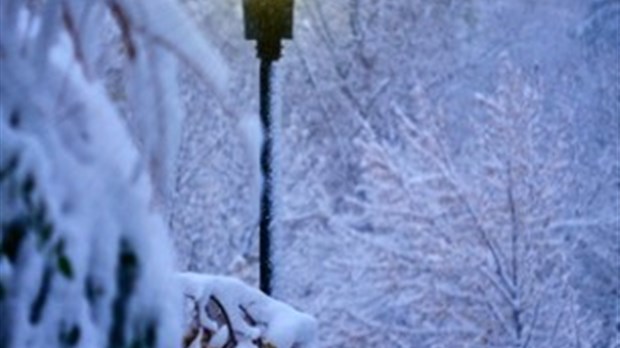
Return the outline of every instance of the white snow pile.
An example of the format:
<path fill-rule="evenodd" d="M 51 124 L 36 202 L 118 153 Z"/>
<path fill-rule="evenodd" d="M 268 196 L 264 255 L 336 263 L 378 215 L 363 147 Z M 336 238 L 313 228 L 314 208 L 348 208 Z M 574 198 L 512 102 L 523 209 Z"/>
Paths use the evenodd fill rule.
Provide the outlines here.
<path fill-rule="evenodd" d="M 192 273 L 181 273 L 179 277 L 186 300 L 189 304 L 188 313 L 189 324 L 186 330 L 185 347 L 197 348 L 246 347 L 308 348 L 316 346 L 317 323 L 315 319 L 267 296 L 258 290 L 248 286 L 238 280 L 226 277 L 205 275 Z"/>
<path fill-rule="evenodd" d="M 153 185 L 165 191 L 175 154 L 182 116 L 176 82 L 176 62 L 188 64 L 217 87 L 222 85 L 225 68 L 215 51 L 201 37 L 178 5 L 167 0 L 49 0 L 42 2 L 40 12 L 32 12 L 24 7 L 25 1 L 1 0 L 0 8 L 0 347 L 13 348 L 63 347 L 162 348 L 182 347 L 183 300 L 179 279 L 174 271 L 171 246 L 163 220 L 153 207 Z M 291 347 L 311 330 L 297 331 L 300 316 L 288 321 L 292 309 L 231 281 L 213 277 L 212 289 L 217 289 L 229 312 L 234 301 L 244 305 L 265 331 L 252 332 L 237 318 L 232 333 L 240 338 L 237 346 L 244 346 L 241 337 L 262 335 L 283 347 Z M 103 57 L 101 31 L 116 25 L 126 54 L 128 112 L 138 125 L 132 137 L 123 118 L 103 85 L 97 62 Z M 277 331 L 293 329 L 288 337 Z M 134 138 L 141 144 L 141 151 L 136 150 Z"/>

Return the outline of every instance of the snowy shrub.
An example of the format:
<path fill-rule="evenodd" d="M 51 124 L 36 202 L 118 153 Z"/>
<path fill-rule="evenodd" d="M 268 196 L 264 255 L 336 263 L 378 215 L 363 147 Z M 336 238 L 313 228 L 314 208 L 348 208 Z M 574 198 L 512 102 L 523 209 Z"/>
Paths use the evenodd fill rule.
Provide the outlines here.
<path fill-rule="evenodd" d="M 292 347 L 301 348 L 314 346 L 317 327 L 315 320 L 309 316 L 298 312 L 289 306 L 274 300 L 255 289 L 250 288 L 239 281 L 231 278 L 216 276 L 201 275 L 193 273 L 182 273 L 178 276 L 183 287 L 183 293 L 189 306 L 190 324 L 184 339 L 185 347 L 205 348 L 218 347 Z"/>
<path fill-rule="evenodd" d="M 159 218 L 148 211 L 148 196 L 128 179 L 127 175 L 106 160 L 82 161 L 68 153 L 46 116 L 34 107 L 37 101 L 27 104 L 8 97 L 2 101 L 1 136 L 1 204 L 2 244 L 0 264 L 0 314 L 3 319 L 0 334 L 3 347 L 173 347 L 179 334 L 180 313 L 175 306 L 176 293 L 167 280 L 172 274 L 170 252 L 166 246 L 164 226 Z M 122 128 L 118 127 L 114 132 L 106 132 L 111 143 Z M 116 128 L 101 124 L 100 132 Z M 7 87 L 2 78 L 3 98 Z M 96 111 L 83 104 L 88 111 Z M 3 77 L 9 73 L 3 70 Z M 96 155 L 90 151 L 84 154 Z"/>
<path fill-rule="evenodd" d="M 182 115 L 177 91 L 177 63 L 186 64 L 217 88 L 223 85 L 226 69 L 216 52 L 205 42 L 180 8 L 171 1 L 101 0 L 52 0 L 37 2 L 2 0 L 0 7 L 0 347 L 177 347 L 182 345 L 182 298 L 178 279 L 175 275 L 165 223 L 154 207 L 154 192 L 165 197 L 170 173 L 173 167 Z M 127 115 L 123 118 L 102 83 L 100 64 L 104 56 L 102 38 L 108 29 L 116 31 L 121 41 L 127 78 L 125 82 Z M 272 322 L 282 317 L 274 312 L 296 313 L 291 309 L 230 280 L 231 292 L 214 283 L 221 293 L 239 294 L 240 299 L 225 297 L 222 301 L 256 301 L 246 309 L 256 318 L 257 328 L 250 338 L 271 337 Z M 291 323 L 307 322 L 313 330 L 313 320 L 297 314 Z M 279 347 L 288 347 L 300 340 L 294 337 Z M 134 123 L 131 135 L 127 130 L 125 118 Z M 251 332 L 239 327 L 239 332 Z"/>

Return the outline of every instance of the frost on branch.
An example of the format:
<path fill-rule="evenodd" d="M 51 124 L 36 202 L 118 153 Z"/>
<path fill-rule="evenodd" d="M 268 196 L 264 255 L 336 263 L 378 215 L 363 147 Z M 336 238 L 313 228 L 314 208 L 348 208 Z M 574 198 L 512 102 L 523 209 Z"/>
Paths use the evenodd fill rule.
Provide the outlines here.
<path fill-rule="evenodd" d="M 177 82 L 178 74 L 178 62 L 188 66 L 206 81 L 210 82 L 214 92 L 223 90 L 227 76 L 227 68 L 216 50 L 200 37 L 198 28 L 176 2 L 164 0 L 142 2 L 119 0 L 109 1 L 110 12 L 120 30 L 123 44 L 127 57 L 125 71 L 127 78 L 126 94 L 134 136 L 141 144 L 143 160 L 138 166 L 138 170 L 148 166 L 154 180 L 154 185 L 160 199 L 165 202 L 169 198 L 171 182 L 180 141 L 180 136 L 184 115 Z"/>
<path fill-rule="evenodd" d="M 181 273 L 179 277 L 188 306 L 189 327 L 186 331 L 184 348 L 247 347 L 307 348 L 314 347 L 317 325 L 313 318 L 269 297 L 237 280 L 225 277 L 202 275 L 191 273 Z"/>

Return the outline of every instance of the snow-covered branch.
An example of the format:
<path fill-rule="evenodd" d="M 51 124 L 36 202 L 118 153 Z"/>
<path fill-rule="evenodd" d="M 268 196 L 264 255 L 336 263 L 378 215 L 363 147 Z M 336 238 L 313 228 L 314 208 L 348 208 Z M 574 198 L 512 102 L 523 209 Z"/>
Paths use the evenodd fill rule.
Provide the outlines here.
<path fill-rule="evenodd" d="M 259 291 L 233 278 L 192 273 L 182 273 L 178 275 L 189 309 L 189 326 L 186 331 L 185 347 L 208 348 L 222 347 L 297 348 L 310 348 L 315 346 L 317 323 L 313 318 L 263 294 Z"/>

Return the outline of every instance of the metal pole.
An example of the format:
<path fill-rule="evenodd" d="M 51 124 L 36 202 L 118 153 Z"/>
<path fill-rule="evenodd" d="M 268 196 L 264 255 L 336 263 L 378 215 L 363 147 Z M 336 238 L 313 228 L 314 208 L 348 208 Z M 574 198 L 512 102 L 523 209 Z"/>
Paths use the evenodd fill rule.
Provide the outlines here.
<path fill-rule="evenodd" d="M 279 124 L 279 103 L 278 96 L 274 88 L 274 62 L 281 58 L 282 39 L 293 39 L 293 14 L 294 0 L 243 0 L 243 8 L 246 39 L 257 41 L 257 55 L 260 60 L 260 117 L 262 125 L 264 138 L 260 159 L 263 181 L 260 204 L 259 243 L 259 261 L 260 267 L 259 284 L 260 288 L 265 294 L 270 295 L 272 291 L 272 282 L 273 270 L 271 248 L 271 242 L 274 228 L 275 212 L 274 196 L 276 195 L 274 175 L 276 171 L 277 161 L 274 150 L 277 145 L 277 128 Z"/>
<path fill-rule="evenodd" d="M 260 288 L 265 294 L 270 295 L 272 290 L 272 272 L 273 266 L 271 260 L 271 241 L 273 225 L 274 211 L 273 189 L 274 131 L 274 122 L 271 108 L 273 95 L 272 74 L 273 61 L 266 59 L 261 59 L 260 64 L 260 116 L 264 137 L 260 160 L 263 179 L 260 207 L 259 242 L 260 284 Z"/>

